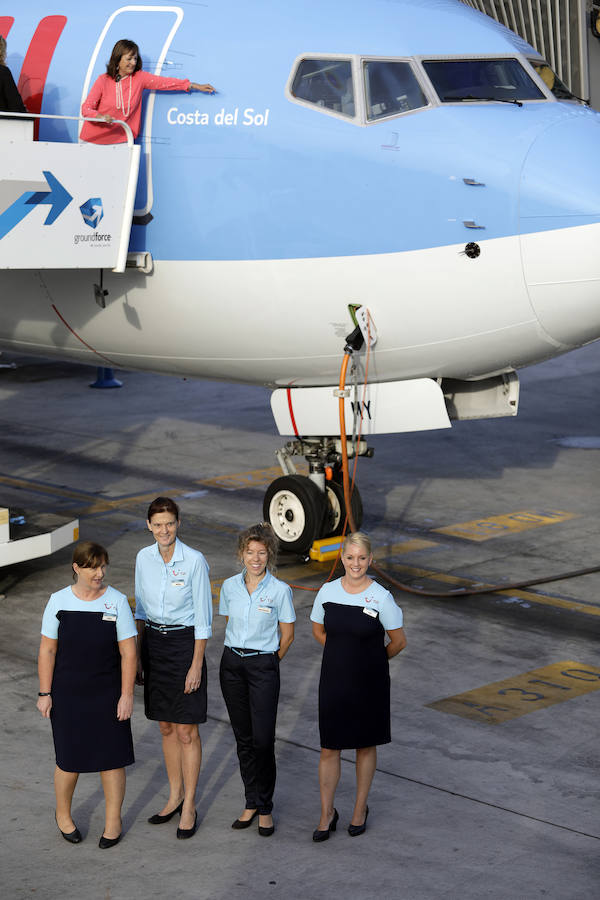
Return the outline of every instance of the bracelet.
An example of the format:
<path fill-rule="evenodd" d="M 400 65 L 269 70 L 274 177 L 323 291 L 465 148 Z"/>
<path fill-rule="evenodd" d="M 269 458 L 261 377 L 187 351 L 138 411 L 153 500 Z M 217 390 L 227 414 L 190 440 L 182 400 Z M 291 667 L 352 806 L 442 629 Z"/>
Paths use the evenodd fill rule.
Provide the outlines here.
<path fill-rule="evenodd" d="M 38 692 L 38 697 L 44 697 L 51 696 L 51 692 Z"/>

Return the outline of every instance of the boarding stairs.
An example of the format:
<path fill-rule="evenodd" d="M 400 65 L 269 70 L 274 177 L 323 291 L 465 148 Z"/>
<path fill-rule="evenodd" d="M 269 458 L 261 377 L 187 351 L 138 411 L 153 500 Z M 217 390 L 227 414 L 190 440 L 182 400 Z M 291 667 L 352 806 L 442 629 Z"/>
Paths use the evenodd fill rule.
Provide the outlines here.
<path fill-rule="evenodd" d="M 33 139 L 34 119 L 85 121 L 78 117 L 2 113 L 0 126 L 0 269 L 111 269 L 118 273 L 126 270 L 140 159 L 140 146 L 135 144 L 130 128 L 124 123 L 120 123 L 128 139 L 123 143 L 104 145 L 80 142 L 37 141 Z"/>

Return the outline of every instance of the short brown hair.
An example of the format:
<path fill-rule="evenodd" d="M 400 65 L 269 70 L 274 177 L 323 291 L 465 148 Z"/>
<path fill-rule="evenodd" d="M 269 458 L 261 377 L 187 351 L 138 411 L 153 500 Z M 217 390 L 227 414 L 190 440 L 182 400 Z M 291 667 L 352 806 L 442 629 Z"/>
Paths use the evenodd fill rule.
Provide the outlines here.
<path fill-rule="evenodd" d="M 278 540 L 270 524 L 268 523 L 260 523 L 250 527 L 240 534 L 238 540 L 238 559 L 242 562 L 244 553 L 247 549 L 250 542 L 255 541 L 264 545 L 267 551 L 267 567 L 269 571 L 274 572 L 276 567 L 278 544 Z"/>
<path fill-rule="evenodd" d="M 139 71 L 142 67 L 142 63 L 138 46 L 135 42 L 127 39 L 121 39 L 114 45 L 109 62 L 107 65 L 107 75 L 115 80 L 118 74 L 119 64 L 123 56 L 131 52 L 136 52 L 137 58 L 135 72 Z"/>
<path fill-rule="evenodd" d="M 90 541 L 83 541 L 77 543 L 74 548 L 72 558 L 72 565 L 75 564 L 81 568 L 96 568 L 104 563 L 108 566 L 109 562 L 108 551 L 100 544 Z M 75 572 L 73 568 L 73 576 L 75 579 Z"/>
<path fill-rule="evenodd" d="M 148 509 L 147 515 L 147 519 L 150 523 L 153 515 L 163 512 L 168 512 L 174 515 L 177 521 L 179 521 L 179 506 L 170 498 L 161 496 L 152 501 Z"/>
<path fill-rule="evenodd" d="M 5 64 L 7 49 L 6 41 L 4 36 L 0 35 L 0 64 L 4 65 Z"/>

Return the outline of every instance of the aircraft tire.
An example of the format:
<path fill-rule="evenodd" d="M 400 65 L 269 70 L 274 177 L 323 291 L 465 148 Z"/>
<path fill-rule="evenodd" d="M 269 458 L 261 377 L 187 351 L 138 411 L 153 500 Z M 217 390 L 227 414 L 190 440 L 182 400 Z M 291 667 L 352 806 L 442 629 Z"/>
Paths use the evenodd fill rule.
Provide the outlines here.
<path fill-rule="evenodd" d="M 325 538 L 342 534 L 346 513 L 346 507 L 344 497 L 343 487 L 337 479 L 326 482 L 326 490 L 328 505 L 326 512 Z M 356 485 L 351 497 L 351 508 L 356 528 L 360 528 L 363 518 L 363 509 L 361 497 Z"/>
<path fill-rule="evenodd" d="M 270 523 L 279 540 L 281 549 L 292 552 L 305 553 L 309 550 L 314 540 L 322 535 L 327 505 L 325 496 L 307 476 L 291 475 L 281 477 L 272 482 L 266 491 L 263 506 L 264 520 Z"/>

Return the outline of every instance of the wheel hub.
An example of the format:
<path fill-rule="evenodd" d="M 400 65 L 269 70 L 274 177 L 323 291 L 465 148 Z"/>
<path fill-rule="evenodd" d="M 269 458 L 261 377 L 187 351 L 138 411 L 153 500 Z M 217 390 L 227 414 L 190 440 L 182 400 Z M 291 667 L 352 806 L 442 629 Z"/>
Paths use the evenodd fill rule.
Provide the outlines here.
<path fill-rule="evenodd" d="M 298 540 L 304 532 L 306 522 L 304 510 L 301 501 L 293 494 L 287 491 L 278 491 L 272 498 L 269 505 L 269 520 L 278 538 L 282 541 L 288 543 Z"/>

